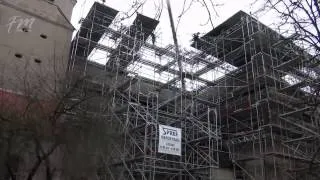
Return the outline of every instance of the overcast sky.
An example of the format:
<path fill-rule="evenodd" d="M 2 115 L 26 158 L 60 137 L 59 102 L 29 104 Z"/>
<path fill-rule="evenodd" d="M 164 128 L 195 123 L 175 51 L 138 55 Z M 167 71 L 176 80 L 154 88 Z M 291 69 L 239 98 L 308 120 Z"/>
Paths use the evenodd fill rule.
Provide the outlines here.
<path fill-rule="evenodd" d="M 199 3 L 193 3 L 190 9 L 183 15 L 178 27 L 178 31 L 177 32 L 179 40 L 179 44 L 185 47 L 189 47 L 193 32 L 194 33 L 198 32 L 203 33 L 209 32 L 212 28 L 212 24 L 208 23 L 208 13 L 205 7 L 204 7 Z M 213 4 L 218 4 L 214 11 L 209 0 L 206 0 L 207 4 L 210 9 L 214 26 L 218 25 L 231 16 L 240 10 L 242 10 L 248 13 L 257 11 L 257 4 L 253 6 L 252 5 L 253 0 L 213 0 Z M 160 37 L 157 39 L 158 45 L 164 46 L 168 44 L 173 44 L 168 14 L 166 5 L 164 5 L 163 11 L 160 19 L 160 23 L 156 30 L 156 35 Z M 93 3 L 96 1 L 103 2 L 100 0 L 78 0 L 73 12 L 72 23 L 77 29 L 79 26 L 78 22 L 81 17 L 85 17 Z M 134 0 L 106 0 L 105 4 L 115 9 L 120 11 L 120 15 L 130 10 Z M 155 7 L 159 7 L 161 0 L 146 0 L 145 5 L 138 12 L 149 17 L 154 18 L 156 12 Z M 177 26 L 178 18 L 182 11 L 184 0 L 171 0 L 172 9 L 174 17 L 175 23 Z M 272 18 L 263 16 L 258 18 L 268 26 L 272 21 Z M 121 23 L 126 25 L 130 25 L 136 16 L 131 17 L 133 18 L 127 20 Z M 192 0 L 186 0 L 186 4 L 185 6 L 187 9 L 191 1 Z M 164 4 L 165 4 L 165 0 L 163 0 Z"/>
<path fill-rule="evenodd" d="M 178 27 L 177 33 L 178 37 L 179 45 L 188 50 L 193 49 L 190 47 L 192 36 L 193 34 L 199 32 L 203 35 L 213 29 L 211 23 L 208 23 L 208 13 L 205 7 L 198 2 L 192 4 L 192 6 L 188 9 L 189 5 L 192 0 L 171 0 L 171 4 L 174 17 L 175 24 L 177 27 L 178 18 L 182 11 L 184 2 L 186 2 L 185 7 L 188 11 L 183 15 Z M 270 26 L 275 20 L 274 14 L 270 13 L 266 14 L 259 14 L 258 18 L 255 13 L 260 5 L 258 3 L 252 4 L 255 0 L 213 0 L 213 4 L 218 5 L 213 9 L 209 0 L 205 0 L 212 15 L 213 26 L 216 27 L 241 9 L 249 14 L 252 13 L 256 18 L 266 25 Z M 138 62 L 134 62 L 127 67 L 128 71 L 150 79 L 162 82 L 167 82 L 176 76 L 165 72 L 159 74 L 151 67 Z M 166 5 L 165 4 L 159 20 L 160 22 L 155 32 L 157 39 L 157 45 L 163 47 L 169 44 L 173 44 L 171 29 Z M 78 23 L 80 19 L 85 17 L 95 1 L 101 2 L 101 0 L 78 0 L 78 2 L 74 9 L 72 20 L 72 24 L 78 29 L 81 24 Z M 105 5 L 109 6 L 119 11 L 118 18 L 119 19 L 124 16 L 125 13 L 132 9 L 133 0 L 106 0 Z M 167 0 L 146 0 L 145 4 L 139 11 L 139 13 L 152 18 L 156 18 L 156 7 L 159 7 L 161 1 L 165 2 Z M 89 60 L 97 63 L 104 64 L 108 61 L 108 52 L 96 49 L 89 54 Z M 200 76 L 202 78 L 212 81 L 224 75 L 226 71 L 218 67 Z M 143 58 L 147 58 L 150 61 L 162 64 L 166 64 L 173 59 L 167 58 L 160 58 L 152 53 L 142 50 L 140 50 L 143 55 Z M 187 66 L 189 64 L 184 64 L 183 67 L 184 71 L 197 71 L 204 67 L 204 65 L 199 63 L 200 64 Z M 198 81 L 186 82 L 187 90 L 196 89 L 205 84 Z M 135 18 L 135 14 L 131 18 L 121 22 L 123 25 L 130 26 Z M 100 43 L 107 46 L 111 47 L 115 45 L 114 42 L 106 41 L 101 40 Z M 177 63 L 171 67 L 178 70 Z M 193 0 L 202 2 L 202 0 Z M 259 0 L 262 2 L 265 0 Z"/>

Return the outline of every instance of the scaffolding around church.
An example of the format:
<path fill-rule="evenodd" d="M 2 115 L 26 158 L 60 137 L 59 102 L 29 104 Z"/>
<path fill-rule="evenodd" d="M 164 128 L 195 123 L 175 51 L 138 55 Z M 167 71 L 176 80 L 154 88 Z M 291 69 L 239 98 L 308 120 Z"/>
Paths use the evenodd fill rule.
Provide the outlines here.
<path fill-rule="evenodd" d="M 319 158 L 313 155 L 318 151 L 315 143 L 319 135 L 319 120 L 314 115 L 318 109 L 307 103 L 318 99 L 313 92 L 319 88 L 318 63 L 306 52 L 287 39 L 261 23 L 251 16 L 241 11 L 202 37 L 194 37 L 193 50 L 176 54 L 172 45 L 161 47 L 151 42 L 154 37 L 154 32 L 159 22 L 154 19 L 138 14 L 130 27 L 115 23 L 118 11 L 96 2 L 81 22 L 81 26 L 72 43 L 71 56 L 68 72 L 87 78 L 80 87 L 100 96 L 95 103 L 97 108 L 92 111 L 106 114 L 106 120 L 120 132 L 121 136 L 111 143 L 112 152 L 106 160 L 107 166 L 101 179 L 196 179 L 217 179 L 217 172 L 222 169 L 229 169 L 233 179 L 312 179 L 308 171 L 312 163 L 314 168 L 319 168 Z M 159 124 L 181 129 L 181 155 L 159 153 Z M 177 63 L 178 59 L 182 61 L 184 72 L 180 72 Z M 181 89 L 181 80 L 186 83 L 185 89 Z"/>

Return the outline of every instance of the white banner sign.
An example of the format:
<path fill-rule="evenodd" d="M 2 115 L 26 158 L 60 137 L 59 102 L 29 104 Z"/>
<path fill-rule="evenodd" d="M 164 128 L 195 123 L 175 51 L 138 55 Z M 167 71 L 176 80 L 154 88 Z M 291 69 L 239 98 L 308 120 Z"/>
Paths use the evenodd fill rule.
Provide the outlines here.
<path fill-rule="evenodd" d="M 158 152 L 160 153 L 176 155 L 181 156 L 181 129 L 179 128 L 172 127 L 163 125 L 159 125 L 159 141 Z"/>

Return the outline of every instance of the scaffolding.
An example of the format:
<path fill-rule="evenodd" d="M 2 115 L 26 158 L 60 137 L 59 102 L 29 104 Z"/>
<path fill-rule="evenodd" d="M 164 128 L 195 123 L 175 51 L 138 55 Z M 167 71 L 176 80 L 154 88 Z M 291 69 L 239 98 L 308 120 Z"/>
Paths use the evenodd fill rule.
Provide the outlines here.
<path fill-rule="evenodd" d="M 104 175 L 104 179 L 146 179 L 150 180 L 165 179 L 218 179 L 216 169 L 229 168 L 234 179 L 312 179 L 308 172 L 310 162 L 313 168 L 318 168 L 320 159 L 313 155 L 318 151 L 315 142 L 319 137 L 319 120 L 314 117 L 314 107 L 305 102 L 311 98 L 317 98 L 310 92 L 319 87 L 318 61 L 311 60 L 311 56 L 293 43 L 261 23 L 251 16 L 241 11 L 213 30 L 202 37 L 195 37 L 192 46 L 197 50 L 174 54 L 172 46 L 162 47 L 149 43 L 158 24 L 157 20 L 138 14 L 131 26 L 126 27 L 115 22 L 118 11 L 96 2 L 86 17 L 81 22 L 81 26 L 72 43 L 71 57 L 68 69 L 70 73 L 85 77 L 83 88 L 99 96 L 96 110 L 106 115 L 111 123 L 122 135 L 111 143 L 112 149 Z M 182 129 L 181 156 L 158 153 L 159 136 L 159 124 Z M 182 60 L 183 72 L 180 72 L 175 58 Z M 185 80 L 187 90 L 181 90 L 181 79 Z"/>
<path fill-rule="evenodd" d="M 310 54 L 293 43 L 292 39 L 283 37 L 244 12 L 240 11 L 225 22 L 195 42 L 193 46 L 232 65 L 236 68 L 221 78 L 213 82 L 215 86 L 206 88 L 204 94 L 214 91 L 210 99 L 220 99 L 218 109 L 218 115 L 221 128 L 223 145 L 230 153 L 230 159 L 233 165 L 235 179 L 318 179 L 317 175 L 312 177 L 312 172 L 319 172 L 319 157 L 316 157 L 318 145 L 319 131 L 319 119 L 315 119 L 314 112 L 316 108 L 308 103 L 310 98 L 319 99 L 312 91 L 319 88 L 318 60 L 314 59 Z M 315 169 L 311 170 L 311 163 Z"/>
<path fill-rule="evenodd" d="M 110 123 L 121 132 L 121 136 L 112 143 L 112 151 L 108 159 L 108 167 L 105 173 L 104 179 L 213 179 L 212 169 L 219 167 L 219 156 L 222 145 L 221 138 L 221 132 L 218 126 L 216 114 L 216 104 L 197 97 L 197 87 L 210 82 L 200 77 L 194 72 L 202 66 L 198 63 L 187 64 L 188 61 L 195 61 L 184 55 L 179 55 L 185 64 L 185 71 L 182 73 L 188 84 L 188 91 L 179 91 L 181 75 L 174 60 L 177 56 L 169 47 L 159 47 L 148 42 L 159 21 L 138 14 L 131 26 L 125 27 L 114 22 L 118 11 L 96 2 L 92 7 L 87 16 L 82 20 L 80 29 L 72 43 L 71 58 L 69 65 L 69 73 L 85 77 L 84 88 L 92 93 L 100 94 L 101 98 L 96 102 L 99 106 L 99 110 L 111 117 Z M 182 132 L 181 155 L 158 153 L 159 135 L 159 125 L 166 125 L 171 127 L 180 128 Z M 101 53 L 99 57 L 94 53 Z"/>

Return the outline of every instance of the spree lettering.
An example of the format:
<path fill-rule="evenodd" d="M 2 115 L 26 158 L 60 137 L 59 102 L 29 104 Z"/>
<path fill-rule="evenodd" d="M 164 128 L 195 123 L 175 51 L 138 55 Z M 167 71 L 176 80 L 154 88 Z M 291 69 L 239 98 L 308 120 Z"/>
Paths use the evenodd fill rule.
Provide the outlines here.
<path fill-rule="evenodd" d="M 178 134 L 177 130 L 173 129 L 166 128 L 162 128 L 164 133 L 163 135 L 178 136 Z"/>

